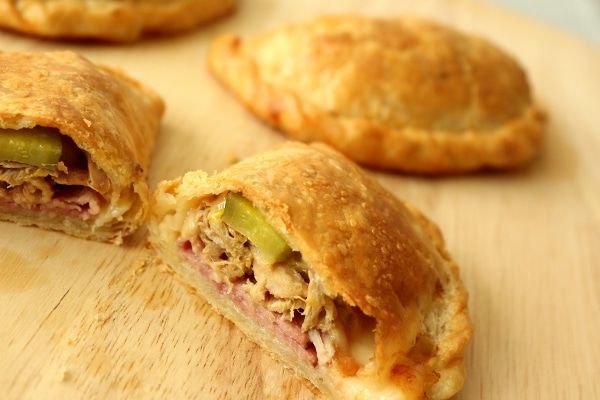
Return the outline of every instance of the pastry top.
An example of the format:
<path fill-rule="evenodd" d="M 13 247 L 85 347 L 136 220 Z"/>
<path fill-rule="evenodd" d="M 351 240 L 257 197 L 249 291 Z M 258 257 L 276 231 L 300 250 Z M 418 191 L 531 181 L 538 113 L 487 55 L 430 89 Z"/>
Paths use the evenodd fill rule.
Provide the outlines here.
<path fill-rule="evenodd" d="M 230 34 L 214 41 L 209 58 L 211 70 L 220 78 L 256 113 L 270 123 L 293 137 L 306 141 L 314 140 L 327 142 L 358 162 L 371 166 L 417 172 L 457 172 L 485 167 L 510 167 L 528 162 L 537 152 L 542 135 L 543 115 L 533 104 L 530 87 L 525 72 L 515 59 L 488 41 L 424 19 L 407 17 L 388 19 L 346 15 L 320 17 L 302 24 L 291 25 L 245 39 Z"/>
<path fill-rule="evenodd" d="M 133 41 L 150 34 L 168 34 L 186 31 L 202 24 L 223 16 L 233 10 L 236 4 L 235 0 L 104 0 L 0 0 L 0 26 L 30 35 L 52 38 L 93 39 L 121 42 Z"/>
<path fill-rule="evenodd" d="M 39 126 L 56 128 L 63 134 L 71 137 L 108 176 L 115 190 L 130 187 L 132 180 L 145 179 L 159 121 L 164 111 L 164 103 L 156 92 L 118 70 L 94 64 L 77 53 L 68 51 L 44 52 L 0 52 L 2 84 L 0 88 L 0 128 L 18 129 Z"/>
<path fill-rule="evenodd" d="M 467 295 L 459 276 L 458 269 L 446 252 L 441 234 L 437 227 L 413 207 L 401 202 L 363 170 L 338 152 L 323 144 L 308 145 L 297 142 L 286 142 L 273 150 L 253 156 L 217 174 L 209 176 L 202 172 L 189 172 L 179 181 L 160 184 L 150 220 L 171 214 L 172 200 L 178 203 L 177 209 L 192 209 L 202 202 L 202 198 L 229 192 L 239 192 L 264 214 L 269 223 L 283 235 L 294 250 L 300 251 L 304 260 L 317 275 L 326 293 L 339 297 L 375 320 L 375 363 L 360 373 L 365 377 L 379 377 L 384 381 L 391 379 L 405 391 L 418 397 L 426 390 L 432 398 L 442 398 L 457 391 L 463 384 L 463 353 L 471 335 L 471 325 L 466 311 Z"/>

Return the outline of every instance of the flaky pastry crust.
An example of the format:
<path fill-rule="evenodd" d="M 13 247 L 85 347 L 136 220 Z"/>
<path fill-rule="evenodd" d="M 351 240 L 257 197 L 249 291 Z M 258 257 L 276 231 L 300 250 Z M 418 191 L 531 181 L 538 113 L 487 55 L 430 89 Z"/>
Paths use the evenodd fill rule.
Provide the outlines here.
<path fill-rule="evenodd" d="M 84 221 L 50 213 L 40 213 L 33 205 L 31 209 L 2 209 L 0 218 L 28 225 L 33 225 L 60 230 L 79 237 L 120 243 L 123 237 L 135 231 L 143 221 L 147 212 L 149 193 L 147 182 L 148 167 L 160 120 L 164 111 L 164 102 L 157 93 L 119 70 L 95 64 L 78 54 L 70 51 L 50 52 L 0 52 L 0 81 L 0 128 L 25 131 L 38 126 L 58 129 L 62 135 L 68 136 L 86 156 L 89 168 L 87 184 L 103 197 L 105 204 L 97 218 Z"/>
<path fill-rule="evenodd" d="M 329 144 L 354 160 L 367 166 L 414 173 L 458 173 L 484 169 L 509 169 L 527 164 L 537 155 L 542 144 L 545 115 L 532 101 L 530 87 L 525 72 L 515 59 L 488 41 L 424 19 L 412 18 L 384 19 L 361 16 L 324 16 L 302 24 L 291 25 L 245 39 L 235 34 L 224 35 L 215 40 L 208 54 L 209 68 L 252 112 L 272 126 L 301 141 L 321 141 Z"/>
<path fill-rule="evenodd" d="M 467 293 L 460 279 L 458 268 L 446 251 L 440 230 L 414 207 L 400 201 L 363 170 L 338 152 L 323 144 L 308 145 L 297 142 L 287 142 L 272 150 L 249 158 L 211 177 L 202 171 L 190 172 L 179 179 L 160 183 L 155 195 L 149 220 L 150 240 L 161 258 L 185 282 L 199 292 L 221 313 L 233 321 L 252 339 L 301 376 L 307 379 L 325 395 L 335 398 L 367 399 L 394 393 L 396 399 L 400 392 L 407 399 L 447 399 L 462 387 L 465 376 L 463 357 L 473 330 L 467 312 Z M 254 204 L 301 256 L 323 285 L 323 293 L 330 293 L 342 303 L 359 310 L 374 321 L 374 352 L 371 361 L 357 370 L 348 367 L 347 358 L 334 356 L 331 360 L 312 367 L 263 333 L 249 314 L 238 311 L 219 295 L 181 254 L 178 248 L 188 215 L 214 197 L 227 192 L 239 192 Z"/>
<path fill-rule="evenodd" d="M 170 34 L 184 32 L 232 12 L 236 4 L 236 0 L 85 0 L 0 0 L 0 27 L 9 29 L 30 35 L 51 38 L 84 39 L 94 39 L 118 42 L 130 42 L 151 34 Z"/>

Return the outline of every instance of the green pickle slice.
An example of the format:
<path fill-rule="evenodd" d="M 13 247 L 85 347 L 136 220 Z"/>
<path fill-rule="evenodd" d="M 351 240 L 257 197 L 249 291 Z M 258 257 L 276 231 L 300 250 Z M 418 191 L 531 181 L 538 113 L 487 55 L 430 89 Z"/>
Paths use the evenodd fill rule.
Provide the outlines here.
<path fill-rule="evenodd" d="M 291 255 L 292 250 L 285 240 L 265 219 L 261 212 L 255 208 L 251 202 L 238 193 L 229 192 L 226 196 L 225 206 L 223 211 L 222 220 L 230 227 L 248 238 L 248 240 L 262 252 L 267 262 L 272 263 L 280 262 L 285 260 Z"/>
<path fill-rule="evenodd" d="M 23 129 L 17 130 L 0 128 L 0 160 L 5 161 L 18 162 L 42 168 L 56 170 L 62 153 L 62 146 L 61 135 L 57 129 L 37 126 L 30 129 Z"/>

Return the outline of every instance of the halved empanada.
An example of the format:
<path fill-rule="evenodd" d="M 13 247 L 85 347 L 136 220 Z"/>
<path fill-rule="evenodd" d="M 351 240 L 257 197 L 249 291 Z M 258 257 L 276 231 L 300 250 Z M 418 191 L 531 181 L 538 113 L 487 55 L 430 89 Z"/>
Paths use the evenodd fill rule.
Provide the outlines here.
<path fill-rule="evenodd" d="M 190 172 L 179 179 L 162 182 L 154 196 L 149 220 L 150 240 L 162 260 L 187 284 L 199 292 L 220 313 L 232 321 L 250 338 L 300 376 L 309 381 L 327 397 L 335 399 L 447 399 L 462 388 L 465 376 L 463 357 L 472 332 L 467 310 L 467 295 L 457 267 L 445 249 L 442 236 L 437 227 L 413 207 L 399 200 L 355 164 L 326 145 L 288 142 L 272 150 L 249 158 L 211 177 L 202 171 Z"/>
<path fill-rule="evenodd" d="M 30 52 L 0 52 L 0 189 L 0 219 L 62 231 L 75 236 L 98 240 L 120 243 L 123 237 L 136 230 L 146 216 L 148 198 L 147 171 L 158 127 L 164 108 L 163 102 L 157 93 L 115 69 L 97 65 L 72 51 L 42 53 Z"/>
<path fill-rule="evenodd" d="M 504 169 L 524 165 L 535 157 L 541 146 L 544 127 L 544 114 L 533 104 L 526 74 L 515 60 L 490 42 L 426 20 L 413 18 L 385 19 L 362 16 L 326 16 L 301 24 L 286 26 L 261 35 L 244 39 L 236 35 L 225 35 L 215 40 L 208 55 L 209 68 L 258 117 L 292 137 L 306 142 L 322 140 L 356 161 L 368 166 L 417 173 L 456 173 L 487 168 Z"/>

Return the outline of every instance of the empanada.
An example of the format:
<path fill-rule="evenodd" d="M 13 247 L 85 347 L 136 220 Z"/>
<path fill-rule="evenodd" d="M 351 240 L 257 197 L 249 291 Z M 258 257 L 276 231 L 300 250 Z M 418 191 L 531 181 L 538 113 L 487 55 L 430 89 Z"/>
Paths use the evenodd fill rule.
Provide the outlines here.
<path fill-rule="evenodd" d="M 445 249 L 442 236 L 437 227 L 415 208 L 400 201 L 357 165 L 327 145 L 287 142 L 271 150 L 248 158 L 217 174 L 209 176 L 201 171 L 189 172 L 179 179 L 161 182 L 154 196 L 149 219 L 150 242 L 162 260 L 182 281 L 196 290 L 220 313 L 235 323 L 248 337 L 313 385 L 327 397 L 338 399 L 446 399 L 459 391 L 465 378 L 463 359 L 472 331 L 467 311 L 467 294 L 457 267 Z"/>
<path fill-rule="evenodd" d="M 151 153 L 164 107 L 162 99 L 156 92 L 115 69 L 97 65 L 70 51 L 51 52 L 0 52 L 0 219 L 62 231 L 78 237 L 120 243 L 123 237 L 137 229 L 146 216 L 149 194 L 146 178 Z"/>
<path fill-rule="evenodd" d="M 209 69 L 254 113 L 269 124 L 298 140 L 326 142 L 354 160 L 367 166 L 414 173 L 456 173 L 485 169 L 509 169 L 529 163 L 539 151 L 543 138 L 545 115 L 533 102 L 527 76 L 517 61 L 488 41 L 427 20 L 414 18 L 383 19 L 364 16 L 324 16 L 305 23 L 287 26 L 247 39 L 231 34 L 217 38 L 208 52 Z"/>
<path fill-rule="evenodd" d="M 236 0 L 66 0 L 0 0 L 0 27 L 6 28 L 26 34 L 49 38 L 94 39 L 118 42 L 125 42 L 137 40 L 147 34 L 169 34 L 187 31 L 199 25 L 223 16 L 232 11 L 236 4 Z"/>

